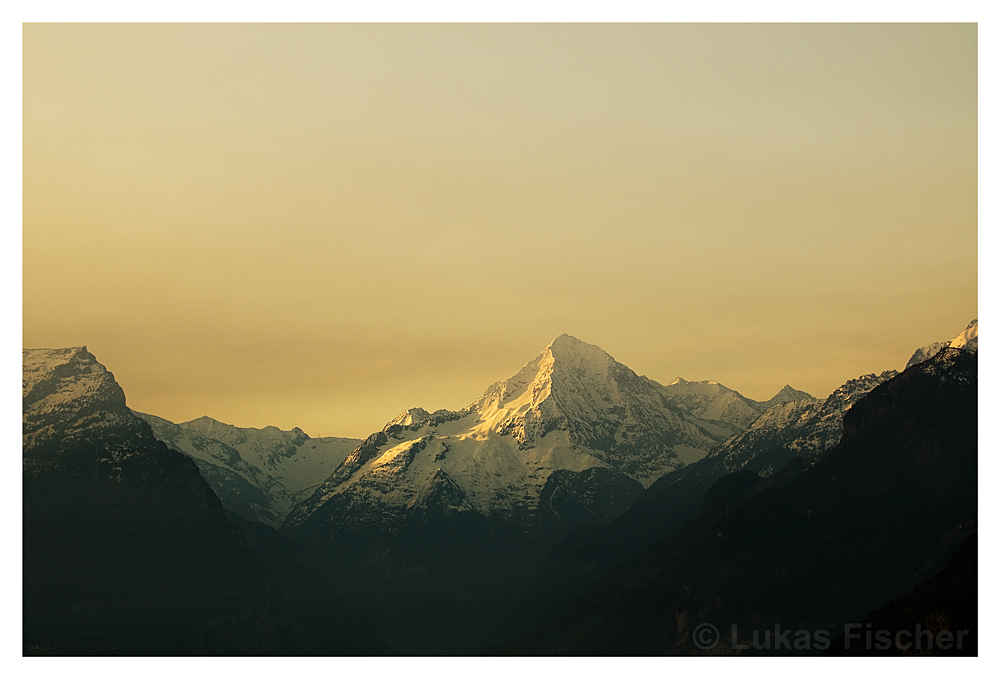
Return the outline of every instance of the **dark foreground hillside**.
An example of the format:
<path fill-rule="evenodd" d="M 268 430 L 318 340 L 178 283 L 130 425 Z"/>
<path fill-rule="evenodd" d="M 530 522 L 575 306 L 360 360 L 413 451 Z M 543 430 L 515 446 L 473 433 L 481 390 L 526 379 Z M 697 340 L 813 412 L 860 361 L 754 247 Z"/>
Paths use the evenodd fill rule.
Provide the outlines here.
<path fill-rule="evenodd" d="M 861 623 L 835 638 L 829 655 L 929 656 L 978 656 L 978 533 L 973 533 L 955 554 L 942 571 L 868 616 Z"/>

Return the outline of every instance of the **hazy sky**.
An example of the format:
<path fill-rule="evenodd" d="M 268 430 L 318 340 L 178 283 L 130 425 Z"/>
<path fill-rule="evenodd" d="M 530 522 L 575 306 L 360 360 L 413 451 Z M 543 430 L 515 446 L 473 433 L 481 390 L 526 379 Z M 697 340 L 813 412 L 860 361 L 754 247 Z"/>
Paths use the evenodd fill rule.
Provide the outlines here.
<path fill-rule="evenodd" d="M 977 313 L 977 31 L 973 25 L 35 25 L 24 28 L 23 113 L 23 346 L 86 346 L 118 377 L 131 407 L 179 422 L 204 415 L 242 426 L 300 426 L 311 435 L 366 436 L 406 407 L 458 408 L 474 401 L 491 382 L 508 378 L 563 331 L 602 347 L 621 362 L 657 381 L 715 379 L 751 398 L 767 399 L 786 383 L 822 397 L 852 376 L 903 366 L 915 347 L 957 335 Z"/>

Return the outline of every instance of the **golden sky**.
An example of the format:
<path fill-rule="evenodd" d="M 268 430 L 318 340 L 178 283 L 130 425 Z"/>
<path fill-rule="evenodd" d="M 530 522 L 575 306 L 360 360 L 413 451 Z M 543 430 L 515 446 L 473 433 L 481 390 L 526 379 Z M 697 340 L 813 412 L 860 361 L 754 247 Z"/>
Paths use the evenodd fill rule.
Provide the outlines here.
<path fill-rule="evenodd" d="M 23 36 L 23 346 L 86 345 L 116 376 L 133 408 L 180 422 L 204 415 L 242 426 L 300 426 L 311 435 L 366 436 L 406 407 L 461 408 L 493 382 L 510 376 L 564 331 L 596 345 L 656 381 L 715 379 L 753 399 L 767 399 L 786 383 L 820 397 L 862 373 L 902 367 L 915 347 L 957 335 L 977 313 L 977 30 L 975 25 L 601 25 L 304 25 L 25 25 Z"/>

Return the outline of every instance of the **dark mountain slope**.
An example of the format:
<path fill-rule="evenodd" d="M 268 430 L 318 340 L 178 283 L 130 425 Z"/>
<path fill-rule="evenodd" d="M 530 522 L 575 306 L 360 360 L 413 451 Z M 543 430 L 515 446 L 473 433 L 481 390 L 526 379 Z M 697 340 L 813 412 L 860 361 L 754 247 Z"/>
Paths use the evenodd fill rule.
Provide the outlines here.
<path fill-rule="evenodd" d="M 23 436 L 23 634 L 25 654 L 90 655 L 215 655 L 358 654 L 386 651 L 378 633 L 309 572 L 286 560 L 262 555 L 248 546 L 191 460 L 156 441 L 148 425 L 126 409 L 124 394 L 110 373 L 83 347 L 57 350 L 25 350 L 23 384 L 24 429 Z"/>
<path fill-rule="evenodd" d="M 724 509 L 707 498 L 705 511 L 691 526 L 602 578 L 564 613 L 502 651 L 507 653 L 634 654 L 641 655 L 701 652 L 689 636 L 700 623 L 711 623 L 722 631 L 738 625 L 741 644 L 750 630 L 774 627 L 835 631 L 846 622 L 860 621 L 868 612 L 938 571 L 971 531 L 977 512 L 977 358 L 967 352 L 948 349 L 877 387 L 844 416 L 844 440 L 811 468 L 794 461 L 773 478 L 755 480 L 744 471 L 749 487 L 731 495 Z M 727 638 L 711 652 L 732 652 Z"/>

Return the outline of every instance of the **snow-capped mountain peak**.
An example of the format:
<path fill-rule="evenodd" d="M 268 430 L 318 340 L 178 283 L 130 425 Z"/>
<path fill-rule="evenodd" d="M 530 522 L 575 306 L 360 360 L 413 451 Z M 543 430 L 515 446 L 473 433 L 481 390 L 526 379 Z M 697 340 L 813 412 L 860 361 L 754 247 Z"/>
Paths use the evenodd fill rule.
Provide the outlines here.
<path fill-rule="evenodd" d="M 429 489 L 447 489 L 448 503 L 436 509 L 444 515 L 459 511 L 490 517 L 529 532 L 541 521 L 556 531 L 572 528 L 572 523 L 550 517 L 550 511 L 564 516 L 611 511 L 666 473 L 704 457 L 712 449 L 758 416 L 762 407 L 714 381 L 676 383 L 669 388 L 634 372 L 598 347 L 562 334 L 509 379 L 492 384 L 479 399 L 460 411 L 408 409 L 359 446 L 309 500 L 294 508 L 284 526 L 290 530 L 377 531 L 386 536 L 411 519 L 415 507 L 428 507 Z"/>
<path fill-rule="evenodd" d="M 499 409 L 513 401 L 528 402 L 536 406 L 551 395 L 553 381 L 571 373 L 579 377 L 584 375 L 593 380 L 607 379 L 612 366 L 619 365 L 611 356 L 601 349 L 564 333 L 551 342 L 542 353 L 529 362 L 516 374 L 507 380 L 491 385 L 480 398 L 465 410 L 482 412 Z M 523 397 L 527 393 L 531 394 L 530 400 Z"/>
<path fill-rule="evenodd" d="M 83 346 L 69 348 L 49 349 L 23 349 L 22 398 L 23 418 L 22 445 L 24 456 L 58 462 L 66 450 L 77 449 L 81 441 L 104 436 L 109 431 L 126 432 L 119 441 L 121 446 L 111 446 L 94 455 L 108 455 L 107 460 L 118 461 L 135 452 L 136 443 L 152 440 L 148 428 L 130 414 L 125 405 L 125 394 L 111 373 Z M 61 460 L 65 463 L 76 463 L 82 460 Z"/>
<path fill-rule="evenodd" d="M 762 404 L 768 407 L 781 403 L 787 403 L 801 401 L 807 401 L 818 400 L 806 392 L 794 388 L 787 384 L 779 390 L 775 396 Z"/>
<path fill-rule="evenodd" d="M 568 367 L 577 368 L 598 369 L 616 361 L 606 352 L 600 348 L 567 334 L 562 334 L 551 342 L 545 350 L 558 360 L 567 363 Z"/>
<path fill-rule="evenodd" d="M 410 408 L 388 422 L 384 430 L 396 425 L 409 428 L 417 427 L 424 423 L 430 418 L 430 414 L 421 407 Z"/>
<path fill-rule="evenodd" d="M 917 349 L 906 364 L 906 368 L 925 361 L 931 358 L 946 347 L 961 349 L 975 353 L 978 349 L 978 319 L 973 319 L 963 331 L 950 341 L 938 341 Z"/>
<path fill-rule="evenodd" d="M 676 394 L 699 395 L 703 396 L 710 395 L 716 395 L 724 393 L 737 393 L 714 380 L 690 381 L 678 377 L 667 385 L 665 385 L 672 393 Z"/>
<path fill-rule="evenodd" d="M 503 435 L 512 435 L 523 448 L 529 446 L 550 431 L 568 428 L 579 432 L 590 427 L 592 423 L 605 420 L 610 409 L 622 409 L 620 380 L 653 383 L 638 376 L 603 350 L 564 333 L 556 338 L 544 350 L 508 380 L 491 385 L 482 397 L 463 410 L 463 414 L 474 414 L 478 416 L 477 430 L 481 433 L 491 431 Z"/>
<path fill-rule="evenodd" d="M 959 349 L 964 349 L 972 352 L 976 352 L 978 348 L 978 319 L 973 319 L 963 332 L 961 333 L 949 343 L 949 347 Z"/>
<path fill-rule="evenodd" d="M 68 402 L 104 388 L 112 378 L 106 368 L 98 362 L 94 356 L 89 353 L 86 346 L 52 349 L 24 349 L 22 353 L 23 362 L 22 371 L 22 396 L 26 407 L 42 401 L 52 404 Z"/>

